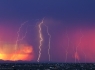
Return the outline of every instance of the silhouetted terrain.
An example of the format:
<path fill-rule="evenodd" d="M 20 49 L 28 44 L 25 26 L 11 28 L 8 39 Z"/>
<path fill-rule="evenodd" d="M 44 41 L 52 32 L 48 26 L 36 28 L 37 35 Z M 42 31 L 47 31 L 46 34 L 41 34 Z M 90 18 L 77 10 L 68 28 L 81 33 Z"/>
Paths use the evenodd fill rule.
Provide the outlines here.
<path fill-rule="evenodd" d="M 16 61 L 4 60 L 0 59 L 0 63 L 27 63 L 36 62 L 34 61 L 26 61 L 20 60 Z"/>
<path fill-rule="evenodd" d="M 0 70 L 95 70 L 95 64 L 93 63 L 94 64 L 90 63 L 1 63 L 0 66 Z"/>

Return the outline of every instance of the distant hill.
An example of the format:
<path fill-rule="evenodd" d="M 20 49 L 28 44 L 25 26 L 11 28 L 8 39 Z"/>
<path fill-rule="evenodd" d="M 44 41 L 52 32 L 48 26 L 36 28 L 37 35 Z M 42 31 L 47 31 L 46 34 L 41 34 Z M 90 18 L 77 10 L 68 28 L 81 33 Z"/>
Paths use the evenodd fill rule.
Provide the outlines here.
<path fill-rule="evenodd" d="M 16 61 L 4 60 L 0 59 L 0 63 L 27 63 L 36 62 L 34 61 L 26 61 L 20 60 Z"/>

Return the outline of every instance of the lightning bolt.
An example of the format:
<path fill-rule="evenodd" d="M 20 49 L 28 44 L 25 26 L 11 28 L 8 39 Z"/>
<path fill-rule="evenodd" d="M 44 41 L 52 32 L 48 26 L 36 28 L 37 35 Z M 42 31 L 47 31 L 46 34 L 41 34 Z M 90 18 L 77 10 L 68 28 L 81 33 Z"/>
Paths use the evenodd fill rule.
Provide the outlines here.
<path fill-rule="evenodd" d="M 78 59 L 79 62 L 79 58 L 78 54 L 77 49 L 81 43 L 81 39 L 83 38 L 83 34 L 80 38 L 80 42 L 79 43 L 77 47 L 76 45 L 75 57 L 75 64 Z M 80 32 L 81 34 L 81 29 Z"/>
<path fill-rule="evenodd" d="M 65 62 L 66 64 L 68 52 L 69 44 L 69 38 L 66 30 L 66 34 L 68 41 L 68 46 L 66 50 L 66 55 Z"/>
<path fill-rule="evenodd" d="M 42 48 L 41 50 L 43 39 L 42 32 L 42 28 L 41 27 L 43 23 L 44 19 L 41 21 L 41 24 L 40 22 L 38 26 L 39 30 L 39 39 L 40 37 L 39 45 L 40 43 L 39 48 L 39 53 L 37 61 L 39 62 L 41 55 Z"/>
<path fill-rule="evenodd" d="M 50 60 L 50 46 L 51 42 L 50 44 L 51 40 L 51 36 L 48 29 L 48 26 L 45 25 L 47 29 L 47 33 L 49 37 L 49 39 L 48 50 L 49 62 Z"/>
<path fill-rule="evenodd" d="M 17 41 L 20 41 L 24 39 L 26 37 L 27 31 L 28 26 L 27 25 L 26 31 L 23 37 Z"/>
<path fill-rule="evenodd" d="M 17 45 L 18 47 L 18 42 L 24 38 L 25 38 L 27 31 L 27 29 L 25 35 L 25 36 L 20 39 L 19 38 L 19 33 L 23 25 L 25 25 L 28 21 L 25 22 L 20 25 L 22 26 L 20 26 L 18 31 L 17 32 L 17 38 L 15 46 L 15 53 L 16 55 Z M 11 58 L 14 58 L 15 60 L 15 55 Z"/>
<path fill-rule="evenodd" d="M 86 55 L 82 48 L 81 49 L 81 50 L 83 53 L 85 57 L 85 64 L 86 62 Z M 82 33 L 82 31 L 80 31 L 82 35 L 83 38 L 84 35 Z"/>
<path fill-rule="evenodd" d="M 25 23 L 29 22 L 27 21 L 23 23 L 22 22 L 21 26 L 20 26 L 18 31 L 17 32 L 17 36 L 18 34 L 15 46 L 15 51 L 17 48 L 17 47 L 19 39 L 19 33 L 23 25 L 25 25 Z"/>

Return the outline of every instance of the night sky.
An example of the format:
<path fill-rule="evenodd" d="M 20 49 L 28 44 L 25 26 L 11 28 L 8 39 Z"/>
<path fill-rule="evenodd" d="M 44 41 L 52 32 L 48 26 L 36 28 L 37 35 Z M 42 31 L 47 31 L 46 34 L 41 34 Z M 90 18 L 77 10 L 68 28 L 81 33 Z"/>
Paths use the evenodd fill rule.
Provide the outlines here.
<path fill-rule="evenodd" d="M 0 0 L 0 59 L 5 60 L 25 60 L 29 61 L 29 60 L 37 62 L 95 62 L 95 0 Z M 43 39 L 42 41 L 40 40 Z M 41 32 L 41 36 L 40 34 Z M 40 54 L 40 58 L 39 57 Z"/>

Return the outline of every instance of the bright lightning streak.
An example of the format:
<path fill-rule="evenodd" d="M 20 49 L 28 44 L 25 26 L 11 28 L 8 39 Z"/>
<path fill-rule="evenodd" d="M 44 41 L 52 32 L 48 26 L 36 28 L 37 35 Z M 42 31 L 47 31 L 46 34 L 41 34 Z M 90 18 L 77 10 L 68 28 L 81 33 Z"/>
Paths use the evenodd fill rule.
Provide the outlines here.
<path fill-rule="evenodd" d="M 21 39 L 19 39 L 19 33 L 23 25 L 25 25 L 25 23 L 29 22 L 27 21 L 23 23 L 22 22 L 21 26 L 20 26 L 18 31 L 17 32 L 17 36 L 18 34 L 15 46 L 15 55 L 16 53 L 17 48 L 18 44 L 18 41 L 23 39 L 26 35 L 27 31 L 26 30 L 25 36 Z M 16 56 L 14 55 L 12 58 L 14 58 Z"/>
<path fill-rule="evenodd" d="M 27 31 L 28 26 L 27 26 L 25 34 L 20 40 L 19 38 L 19 41 L 24 39 L 26 37 Z"/>
<path fill-rule="evenodd" d="M 41 21 L 41 24 L 40 22 L 38 26 L 39 30 L 39 37 L 40 39 L 39 44 L 40 42 L 39 49 L 39 53 L 37 61 L 39 62 L 41 56 L 41 52 L 42 48 L 41 50 L 43 40 L 42 33 L 42 28 L 41 27 L 43 23 L 44 19 Z"/>
<path fill-rule="evenodd" d="M 77 49 L 81 43 L 81 39 L 83 38 L 83 34 L 80 38 L 80 41 L 77 47 L 76 46 L 75 58 L 75 64 L 77 59 L 79 62 L 79 58 L 78 54 Z M 81 29 L 80 32 L 81 34 Z"/>
<path fill-rule="evenodd" d="M 17 45 L 19 40 L 19 33 L 23 25 L 29 21 L 25 21 L 27 22 L 22 23 L 20 27 L 19 28 L 18 32 L 16 33 L 18 34 L 15 46 L 15 51 L 17 49 Z"/>
<path fill-rule="evenodd" d="M 50 48 L 51 36 L 48 30 L 48 26 L 45 25 L 47 29 L 47 33 L 49 37 L 49 45 L 48 50 L 49 62 L 50 60 Z"/>

